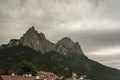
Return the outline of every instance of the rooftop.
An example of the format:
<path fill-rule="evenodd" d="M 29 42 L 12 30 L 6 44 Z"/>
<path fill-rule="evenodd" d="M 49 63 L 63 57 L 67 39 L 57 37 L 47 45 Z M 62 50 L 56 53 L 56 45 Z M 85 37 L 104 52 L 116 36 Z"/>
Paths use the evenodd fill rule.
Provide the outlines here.
<path fill-rule="evenodd" d="M 0 80 L 56 80 L 56 78 L 43 78 L 39 77 L 39 79 L 36 79 L 36 76 L 27 77 L 23 76 L 15 75 L 16 76 L 6 75 L 1 75 L 1 76 Z"/>

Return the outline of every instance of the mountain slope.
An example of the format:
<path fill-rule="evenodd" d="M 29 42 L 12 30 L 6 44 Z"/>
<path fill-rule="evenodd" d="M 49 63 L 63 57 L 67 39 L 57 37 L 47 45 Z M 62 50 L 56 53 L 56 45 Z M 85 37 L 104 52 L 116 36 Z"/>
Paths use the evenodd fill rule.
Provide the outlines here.
<path fill-rule="evenodd" d="M 31 48 L 24 46 L 13 46 L 15 47 L 7 48 L 1 48 L 0 51 L 0 56 L 2 56 L 2 57 L 0 61 L 0 69 L 6 70 L 6 72 L 12 69 L 13 70 L 15 70 L 15 67 L 17 63 L 23 60 L 26 60 L 32 62 L 39 70 L 50 71 L 55 73 L 59 75 L 62 75 L 66 77 L 70 77 L 72 72 L 76 72 L 79 77 L 82 74 L 86 74 L 88 77 L 89 78 L 93 80 L 120 80 L 120 71 L 112 68 L 107 67 L 96 62 L 89 59 L 85 56 L 83 55 L 82 57 L 80 54 L 72 53 L 68 56 L 65 56 L 57 52 L 49 52 L 45 54 L 43 54 L 34 50 Z"/>

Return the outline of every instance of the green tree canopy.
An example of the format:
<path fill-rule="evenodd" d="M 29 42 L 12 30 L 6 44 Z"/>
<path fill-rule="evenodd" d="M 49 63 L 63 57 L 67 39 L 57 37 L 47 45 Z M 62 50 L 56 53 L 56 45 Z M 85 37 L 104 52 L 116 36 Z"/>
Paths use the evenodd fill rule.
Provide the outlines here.
<path fill-rule="evenodd" d="M 20 61 L 22 62 L 18 63 L 17 68 L 17 73 L 20 75 L 27 74 L 31 73 L 29 74 L 36 75 L 37 73 L 37 71 L 35 67 L 32 63 L 25 61 Z"/>

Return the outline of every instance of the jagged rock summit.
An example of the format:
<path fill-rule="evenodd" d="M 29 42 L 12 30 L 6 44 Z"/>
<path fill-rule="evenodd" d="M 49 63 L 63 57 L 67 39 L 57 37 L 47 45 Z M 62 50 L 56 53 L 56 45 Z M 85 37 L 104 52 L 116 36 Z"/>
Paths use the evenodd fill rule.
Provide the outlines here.
<path fill-rule="evenodd" d="M 78 42 L 75 42 L 75 43 L 70 39 L 72 38 L 66 37 L 63 38 L 57 42 L 57 44 L 55 46 L 54 50 L 58 52 L 64 53 L 66 55 L 68 53 L 76 53 L 83 54 L 83 53 Z"/>
<path fill-rule="evenodd" d="M 32 26 L 23 36 L 22 38 L 21 36 L 20 43 L 24 46 L 28 46 L 36 50 L 36 51 L 40 51 L 41 53 L 45 53 L 51 51 L 53 49 L 54 45 L 53 43 L 46 39 L 45 35 L 42 33 L 38 33 L 34 28 L 34 26 Z"/>
<path fill-rule="evenodd" d="M 12 46 L 22 44 L 20 45 L 31 47 L 29 48 L 33 48 L 33 49 L 42 53 L 50 52 L 51 51 L 55 51 L 63 54 L 66 55 L 69 53 L 74 53 L 83 54 L 83 53 L 80 46 L 78 42 L 74 42 L 70 39 L 72 38 L 66 37 L 65 37 L 58 41 L 56 44 L 51 42 L 50 41 L 46 39 L 45 35 L 42 33 L 38 33 L 35 29 L 33 25 L 32 27 L 27 30 L 29 31 L 26 31 L 26 32 L 19 40 L 15 39 L 10 40 L 9 44 L 8 42 L 9 47 Z"/>

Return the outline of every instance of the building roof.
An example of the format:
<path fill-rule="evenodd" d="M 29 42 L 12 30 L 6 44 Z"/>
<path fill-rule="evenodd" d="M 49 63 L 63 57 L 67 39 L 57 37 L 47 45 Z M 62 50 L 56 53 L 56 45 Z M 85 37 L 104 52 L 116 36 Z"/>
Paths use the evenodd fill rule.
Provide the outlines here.
<path fill-rule="evenodd" d="M 4 80 L 35 80 L 35 77 L 31 76 L 33 77 L 26 77 L 15 75 L 16 76 L 6 75 L 1 75 L 1 79 Z"/>
<path fill-rule="evenodd" d="M 39 74 L 40 78 L 42 75 L 46 78 L 57 78 L 59 77 L 55 74 L 50 72 L 40 71 Z"/>
<path fill-rule="evenodd" d="M 30 77 L 26 76 L 28 77 L 16 75 L 15 76 L 7 75 L 1 75 L 0 78 L 0 80 L 36 80 L 36 76 L 32 76 Z M 41 78 L 38 80 L 56 80 L 56 77 L 43 78 L 39 77 Z"/>

